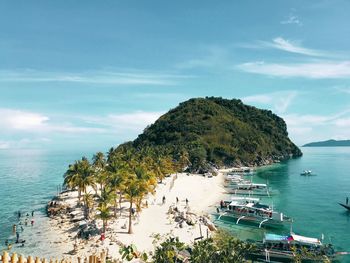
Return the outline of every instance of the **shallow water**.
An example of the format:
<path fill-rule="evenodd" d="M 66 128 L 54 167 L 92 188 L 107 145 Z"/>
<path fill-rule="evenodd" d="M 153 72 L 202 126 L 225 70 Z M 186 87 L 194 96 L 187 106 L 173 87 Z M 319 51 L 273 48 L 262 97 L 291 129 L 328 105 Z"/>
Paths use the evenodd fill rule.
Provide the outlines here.
<path fill-rule="evenodd" d="M 36 256 L 40 251 L 44 252 L 50 246 L 42 239 L 49 226 L 47 218 L 45 215 L 45 207 L 47 203 L 57 192 L 63 181 L 63 175 L 69 164 L 80 158 L 84 154 L 83 152 L 35 150 L 0 150 L 0 249 L 5 248 L 5 240 L 10 238 L 10 243 L 13 243 L 16 237 L 12 232 L 13 223 L 17 225 L 20 230 L 19 221 L 22 221 L 23 232 L 20 231 L 20 239 L 26 240 L 24 247 L 15 244 L 13 249 L 20 253 L 27 255 L 35 253 Z M 25 221 L 27 212 L 29 214 L 28 219 L 28 226 L 25 225 Z M 19 220 L 17 211 L 21 211 L 21 220 Z M 30 216 L 32 211 L 34 211 L 34 217 Z M 31 226 L 32 218 L 35 225 Z M 91 157 L 90 153 L 86 156 Z"/>
<path fill-rule="evenodd" d="M 303 148 L 304 157 L 258 170 L 253 178 L 254 182 L 268 183 L 273 189 L 277 189 L 280 194 L 263 200 L 294 219 L 293 231 L 300 234 L 320 238 L 323 232 L 326 242 L 331 241 L 338 250 L 350 251 L 350 214 L 336 202 L 344 202 L 346 197 L 350 195 L 350 148 Z M 21 253 L 28 255 L 43 252 L 49 247 L 42 238 L 48 226 L 47 219 L 44 215 L 45 205 L 57 191 L 57 186 L 61 185 L 63 180 L 63 174 L 70 163 L 84 155 L 90 158 L 93 153 L 80 152 L 33 150 L 0 150 L 0 245 L 2 249 L 6 238 L 16 238 L 11 233 L 13 224 L 18 223 L 16 211 L 22 210 L 22 222 L 26 213 L 35 210 L 34 218 L 35 222 L 33 228 L 29 224 L 20 235 L 20 238 L 26 239 L 25 247 L 15 248 Z M 251 239 L 260 239 L 265 231 L 272 232 L 289 233 L 289 227 L 279 230 L 273 230 L 259 229 L 253 226 L 235 225 L 231 223 L 219 222 L 242 238 Z M 318 175 L 309 177 L 300 176 L 300 172 L 306 169 L 312 170 Z M 343 257 L 342 262 L 350 262 L 350 258 Z"/>

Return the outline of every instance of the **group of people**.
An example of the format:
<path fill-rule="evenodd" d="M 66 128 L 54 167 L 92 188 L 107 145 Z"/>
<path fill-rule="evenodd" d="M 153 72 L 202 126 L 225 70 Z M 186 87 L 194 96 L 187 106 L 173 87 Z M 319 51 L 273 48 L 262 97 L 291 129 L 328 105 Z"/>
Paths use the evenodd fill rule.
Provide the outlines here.
<path fill-rule="evenodd" d="M 162 198 L 162 204 L 164 205 L 166 202 L 166 198 L 164 195 Z M 189 201 L 186 197 L 185 201 L 186 203 L 186 208 L 188 205 Z M 176 197 L 176 205 L 178 205 L 179 201 L 179 199 L 180 198 Z"/>
<path fill-rule="evenodd" d="M 24 230 L 23 224 L 21 219 L 22 217 L 22 212 L 20 211 L 17 212 L 18 222 L 19 220 L 18 224 L 13 224 L 12 228 L 12 232 L 16 237 L 15 243 L 17 244 L 21 244 L 21 246 L 24 246 L 25 240 L 21 240 L 20 237 L 20 232 L 21 234 Z M 29 221 L 30 214 L 28 213 L 27 212 L 24 221 L 24 225 L 27 226 L 28 226 L 30 220 L 31 226 L 35 225 L 34 224 L 34 211 L 31 211 L 31 217 L 32 217 Z M 12 244 L 11 244 L 9 239 L 6 239 L 5 241 L 5 245 L 10 249 L 12 248 Z"/>

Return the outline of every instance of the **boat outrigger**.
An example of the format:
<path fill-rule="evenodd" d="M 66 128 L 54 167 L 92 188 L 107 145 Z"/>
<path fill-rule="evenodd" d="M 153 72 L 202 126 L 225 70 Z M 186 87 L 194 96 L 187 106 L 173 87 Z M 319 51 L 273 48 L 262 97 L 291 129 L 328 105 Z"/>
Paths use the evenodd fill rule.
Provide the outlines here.
<path fill-rule="evenodd" d="M 248 200 L 253 198 L 246 198 L 242 199 L 236 199 L 229 202 L 230 203 L 221 201 L 220 204 L 219 215 L 218 220 L 225 216 L 237 219 L 236 220 L 236 224 L 238 224 L 242 221 L 249 222 L 256 224 L 261 228 L 262 226 L 275 227 L 280 227 L 287 223 L 291 223 L 292 219 L 286 216 L 282 213 L 275 211 L 271 207 L 267 205 L 261 204 L 256 200 Z"/>
<path fill-rule="evenodd" d="M 333 258 L 336 254 L 331 244 L 323 244 L 320 239 L 315 238 L 307 237 L 299 235 L 292 233 L 288 235 L 281 235 L 266 233 L 264 238 L 262 242 L 256 244 L 258 248 L 257 251 L 252 253 L 249 257 L 249 259 L 256 260 L 264 260 L 264 262 L 291 262 L 296 256 L 298 254 L 302 257 L 303 261 L 312 262 L 319 262 L 326 259 Z"/>

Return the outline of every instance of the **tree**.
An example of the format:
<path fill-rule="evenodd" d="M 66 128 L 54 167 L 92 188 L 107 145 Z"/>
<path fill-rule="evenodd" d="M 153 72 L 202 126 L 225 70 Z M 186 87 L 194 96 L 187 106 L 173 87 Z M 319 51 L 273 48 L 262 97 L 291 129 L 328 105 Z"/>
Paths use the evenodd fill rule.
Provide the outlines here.
<path fill-rule="evenodd" d="M 208 238 L 208 239 L 201 240 L 195 243 L 192 250 L 190 258 L 190 262 L 193 263 L 212 263 L 219 262 L 218 260 L 217 262 L 218 256 L 218 249 L 215 244 L 213 239 L 212 238 Z"/>
<path fill-rule="evenodd" d="M 217 248 L 218 253 L 217 262 L 227 263 L 236 262 L 244 262 L 246 256 L 257 248 L 252 244 L 246 243 L 236 238 L 226 231 L 220 230 L 215 234 L 214 239 L 215 244 Z"/>
<path fill-rule="evenodd" d="M 100 213 L 96 216 L 101 219 L 103 223 L 103 232 L 105 233 L 108 221 L 111 217 L 108 205 L 104 204 L 102 204 L 97 208 Z"/>
<path fill-rule="evenodd" d="M 64 185 L 72 189 L 77 187 L 78 191 L 78 203 L 80 203 L 81 195 L 81 193 L 86 193 L 86 190 L 88 186 L 92 186 L 94 184 L 93 175 L 93 170 L 87 158 L 84 157 L 80 160 L 75 162 L 73 165 L 69 165 L 68 169 L 64 175 Z"/>
<path fill-rule="evenodd" d="M 95 179 L 96 183 L 98 183 L 100 187 L 101 192 L 102 191 L 105 185 L 107 177 L 106 172 L 106 160 L 104 154 L 101 152 L 97 152 L 93 157 L 93 162 L 92 164 L 94 172 Z M 97 193 L 97 188 L 96 190 L 96 195 Z"/>
<path fill-rule="evenodd" d="M 180 242 L 178 237 L 169 237 L 164 241 L 160 244 L 160 245 L 156 247 L 153 258 L 153 262 L 156 263 L 173 263 L 182 262 L 180 254 L 181 251 L 185 250 L 186 247 L 184 243 Z"/>

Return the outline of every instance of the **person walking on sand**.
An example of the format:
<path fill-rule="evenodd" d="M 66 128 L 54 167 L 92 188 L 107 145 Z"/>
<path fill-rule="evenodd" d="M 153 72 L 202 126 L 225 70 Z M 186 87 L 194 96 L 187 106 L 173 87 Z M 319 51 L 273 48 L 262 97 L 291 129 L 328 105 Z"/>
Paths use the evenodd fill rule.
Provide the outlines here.
<path fill-rule="evenodd" d="M 164 205 L 166 201 L 166 199 L 164 195 L 162 199 L 162 204 Z"/>
<path fill-rule="evenodd" d="M 178 196 L 177 198 L 176 196 L 176 204 L 178 204 L 179 200 Z"/>
<path fill-rule="evenodd" d="M 186 206 L 188 206 L 189 201 L 186 197 L 186 201 L 185 199 L 186 203 Z"/>

